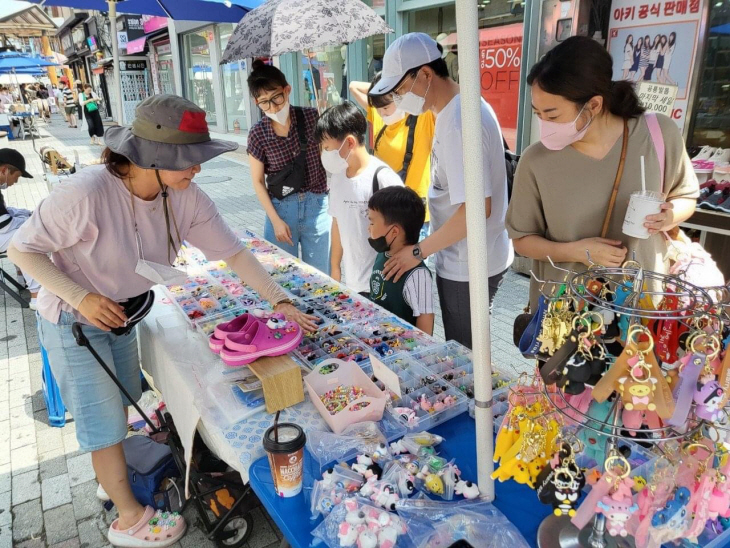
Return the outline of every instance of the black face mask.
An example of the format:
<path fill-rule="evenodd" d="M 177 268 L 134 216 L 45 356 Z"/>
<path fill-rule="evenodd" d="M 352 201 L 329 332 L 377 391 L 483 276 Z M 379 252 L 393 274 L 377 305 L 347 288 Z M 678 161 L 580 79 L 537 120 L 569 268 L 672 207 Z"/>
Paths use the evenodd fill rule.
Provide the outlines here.
<path fill-rule="evenodd" d="M 392 244 L 394 240 L 388 243 L 386 237 L 390 231 L 390 228 L 386 233 L 386 234 L 380 237 L 376 238 L 368 238 L 368 242 L 373 249 L 378 253 L 384 253 L 389 251 Z"/>

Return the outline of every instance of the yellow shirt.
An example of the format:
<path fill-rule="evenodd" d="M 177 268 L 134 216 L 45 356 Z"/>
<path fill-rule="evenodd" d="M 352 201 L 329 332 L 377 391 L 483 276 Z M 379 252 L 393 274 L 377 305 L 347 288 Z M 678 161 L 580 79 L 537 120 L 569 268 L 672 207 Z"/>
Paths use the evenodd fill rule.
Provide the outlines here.
<path fill-rule="evenodd" d="M 435 125 L 435 117 L 431 110 L 419 116 L 416 125 L 414 139 L 413 154 L 406 178 L 405 185 L 411 188 L 422 198 L 427 198 L 430 181 L 430 158 Z M 387 126 L 374 152 L 375 156 L 383 161 L 397 173 L 402 169 L 406 148 L 408 133 L 408 128 L 405 118 L 394 124 Z M 368 107 L 367 118 L 373 128 L 373 139 L 374 141 L 384 125 L 383 120 L 374 107 Z M 426 214 L 426 222 L 430 221 L 427 207 Z"/>

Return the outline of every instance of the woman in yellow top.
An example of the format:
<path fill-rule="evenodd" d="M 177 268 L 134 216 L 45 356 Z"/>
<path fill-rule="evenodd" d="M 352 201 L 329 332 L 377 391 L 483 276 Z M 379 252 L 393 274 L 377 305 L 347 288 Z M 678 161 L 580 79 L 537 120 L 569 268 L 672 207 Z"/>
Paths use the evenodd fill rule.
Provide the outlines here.
<path fill-rule="evenodd" d="M 400 175 L 406 185 L 412 189 L 426 202 L 430 180 L 430 157 L 435 125 L 435 115 L 429 110 L 419 116 L 413 117 L 396 108 L 391 95 L 371 96 L 368 93 L 381 77 L 379 72 L 370 84 L 366 82 L 351 82 L 349 88 L 351 95 L 367 112 L 367 119 L 372 125 L 374 140 L 374 154 Z M 405 161 L 410 127 L 414 122 L 416 117 L 413 136 L 412 155 L 409 163 Z M 426 222 L 422 231 L 422 238 L 428 235 L 429 218 L 427 210 Z"/>

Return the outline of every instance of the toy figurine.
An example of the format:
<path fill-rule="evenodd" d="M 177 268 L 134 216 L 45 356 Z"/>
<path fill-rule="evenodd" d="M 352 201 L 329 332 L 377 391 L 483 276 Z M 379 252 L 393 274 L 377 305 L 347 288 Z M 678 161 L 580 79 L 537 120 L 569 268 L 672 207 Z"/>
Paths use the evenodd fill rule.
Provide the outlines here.
<path fill-rule="evenodd" d="M 630 496 L 617 500 L 612 496 L 605 496 L 597 503 L 596 512 L 604 514 L 606 518 L 607 530 L 611 536 L 618 536 L 625 537 L 629 534 L 625 526 L 631 517 L 638 509 L 638 504 L 635 504 Z"/>
<path fill-rule="evenodd" d="M 478 486 L 474 484 L 470 481 L 466 481 L 459 479 L 455 486 L 455 493 L 463 496 L 467 499 L 474 499 L 480 497 L 480 492 Z"/>
<path fill-rule="evenodd" d="M 720 405 L 724 396 L 724 391 L 717 380 L 713 379 L 705 383 L 697 382 L 697 388 L 694 394 L 693 399 L 696 404 L 695 414 L 698 418 L 710 421 L 717 421 L 720 415 Z"/>

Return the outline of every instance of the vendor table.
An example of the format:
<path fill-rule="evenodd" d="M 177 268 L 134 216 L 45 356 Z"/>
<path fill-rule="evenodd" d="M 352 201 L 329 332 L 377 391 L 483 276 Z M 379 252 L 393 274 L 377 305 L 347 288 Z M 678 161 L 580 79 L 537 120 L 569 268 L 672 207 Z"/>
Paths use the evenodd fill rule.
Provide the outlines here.
<path fill-rule="evenodd" d="M 314 481 L 321 478 L 321 473 L 314 459 L 308 453 L 305 462 L 304 488 L 300 495 L 290 498 L 279 498 L 274 490 L 268 459 L 262 458 L 253 463 L 249 471 L 251 486 L 272 518 L 280 529 L 293 548 L 309 548 L 312 539 L 311 532 L 322 520 L 321 516 L 315 521 L 310 520 L 310 507 L 304 492 L 311 490 Z M 496 482 L 496 497 L 494 504 L 519 530 L 531 546 L 536 546 L 537 532 L 540 524 L 545 517 L 551 514 L 552 508 L 539 502 L 534 490 L 512 481 L 502 483 Z M 475 421 L 467 414 L 463 414 L 428 430 L 445 438 L 437 448 L 440 455 L 448 460 L 456 459 L 456 463 L 465 478 L 476 478 L 477 471 L 475 431 Z"/>

